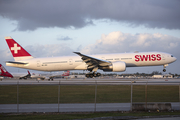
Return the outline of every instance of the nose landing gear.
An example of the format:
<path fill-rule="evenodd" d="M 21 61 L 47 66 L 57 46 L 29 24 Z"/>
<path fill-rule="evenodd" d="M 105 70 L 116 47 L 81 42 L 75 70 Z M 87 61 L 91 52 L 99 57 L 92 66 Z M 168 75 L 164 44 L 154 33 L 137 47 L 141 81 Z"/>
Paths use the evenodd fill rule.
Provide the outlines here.
<path fill-rule="evenodd" d="M 163 67 L 164 67 L 163 72 L 166 72 L 166 68 L 165 70 L 166 66 L 168 66 L 168 64 L 164 64 Z"/>

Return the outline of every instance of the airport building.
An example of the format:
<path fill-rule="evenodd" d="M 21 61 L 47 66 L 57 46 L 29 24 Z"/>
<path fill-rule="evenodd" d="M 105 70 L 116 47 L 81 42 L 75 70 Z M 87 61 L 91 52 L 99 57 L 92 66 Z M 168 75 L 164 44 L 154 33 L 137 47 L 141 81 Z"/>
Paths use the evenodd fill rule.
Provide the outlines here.
<path fill-rule="evenodd" d="M 153 75 L 152 78 L 173 78 L 174 76 L 170 74 L 167 74 L 163 75 Z"/>

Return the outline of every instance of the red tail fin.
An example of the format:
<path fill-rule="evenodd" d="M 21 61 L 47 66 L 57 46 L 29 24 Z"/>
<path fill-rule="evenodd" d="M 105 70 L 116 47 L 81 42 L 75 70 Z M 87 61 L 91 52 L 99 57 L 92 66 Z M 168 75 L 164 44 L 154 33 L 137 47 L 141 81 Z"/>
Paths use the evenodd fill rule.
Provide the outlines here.
<path fill-rule="evenodd" d="M 0 68 L 1 72 L 0 70 L 0 76 L 10 77 L 13 78 L 13 77 L 0 63 Z"/>
<path fill-rule="evenodd" d="M 15 60 L 15 61 L 27 59 L 33 58 L 27 51 L 16 42 L 13 38 L 9 37 L 5 37 L 6 41 L 13 56 Z"/>
<path fill-rule="evenodd" d="M 63 73 L 62 76 L 69 76 L 70 72 L 71 71 L 67 71 Z"/>
<path fill-rule="evenodd" d="M 29 70 L 28 69 L 28 74 L 30 74 Z"/>

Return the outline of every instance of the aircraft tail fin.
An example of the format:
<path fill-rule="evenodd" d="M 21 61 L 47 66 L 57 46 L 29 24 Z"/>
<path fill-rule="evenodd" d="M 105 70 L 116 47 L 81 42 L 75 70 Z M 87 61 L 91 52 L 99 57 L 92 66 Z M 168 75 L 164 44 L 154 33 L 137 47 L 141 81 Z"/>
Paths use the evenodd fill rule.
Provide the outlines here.
<path fill-rule="evenodd" d="M 70 75 L 70 71 L 67 71 L 63 73 L 62 76 L 69 76 Z"/>
<path fill-rule="evenodd" d="M 31 74 L 29 71 L 28 69 L 28 74 Z"/>
<path fill-rule="evenodd" d="M 1 63 L 0 66 L 0 76 L 9 77 L 13 78 L 13 77 L 2 65 Z"/>
<path fill-rule="evenodd" d="M 13 38 L 9 37 L 5 37 L 6 41 L 13 56 L 15 60 L 16 61 L 23 60 L 33 58 L 25 49 L 16 42 Z"/>

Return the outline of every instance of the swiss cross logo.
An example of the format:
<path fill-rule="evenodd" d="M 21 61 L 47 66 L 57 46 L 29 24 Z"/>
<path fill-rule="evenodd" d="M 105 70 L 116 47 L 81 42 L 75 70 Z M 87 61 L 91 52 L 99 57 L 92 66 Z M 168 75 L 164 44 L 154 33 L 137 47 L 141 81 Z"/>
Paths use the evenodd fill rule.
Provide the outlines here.
<path fill-rule="evenodd" d="M 6 72 L 6 70 L 2 65 L 1 67 L 2 71 Z"/>
<path fill-rule="evenodd" d="M 11 50 L 14 50 L 14 53 L 17 54 L 19 49 L 20 51 L 21 49 L 21 47 L 18 47 L 16 43 L 15 42 L 14 47 L 11 47 Z"/>

